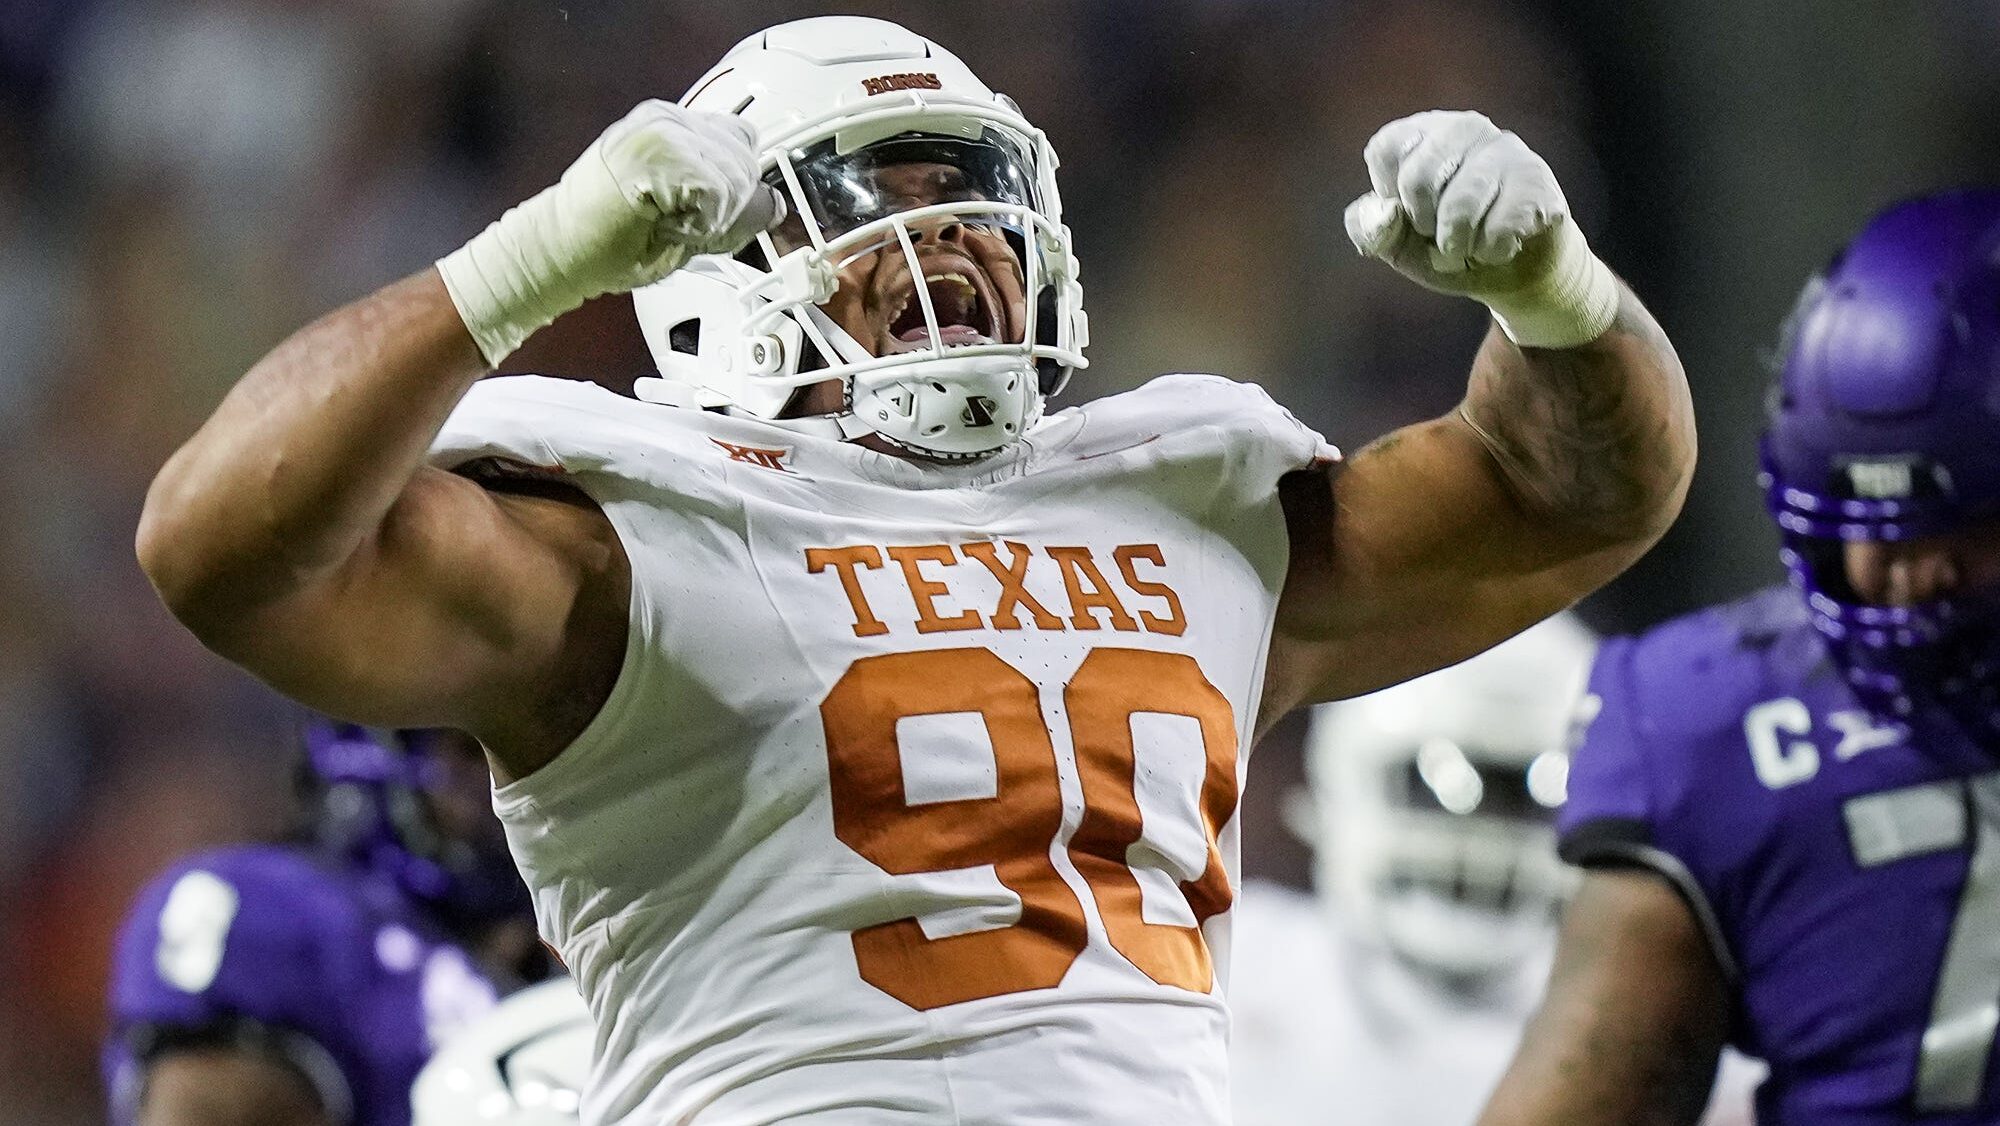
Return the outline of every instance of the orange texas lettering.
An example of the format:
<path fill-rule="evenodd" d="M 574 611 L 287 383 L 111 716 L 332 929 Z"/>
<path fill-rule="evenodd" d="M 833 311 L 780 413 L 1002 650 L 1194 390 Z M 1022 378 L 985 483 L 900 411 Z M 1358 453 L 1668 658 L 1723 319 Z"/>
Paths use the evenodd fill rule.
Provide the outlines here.
<path fill-rule="evenodd" d="M 855 637 L 871 637 L 909 629 L 919 634 L 986 629 L 1004 630 L 1149 632 L 1179 637 L 1188 627 L 1183 601 L 1168 581 L 1170 568 L 1159 544 L 1117 545 L 1108 555 L 1083 545 L 1031 545 L 1013 540 L 981 540 L 957 544 L 867 545 L 805 548 L 804 558 L 808 574 L 832 574 L 847 605 Z M 865 580 L 863 572 L 882 572 Z"/>

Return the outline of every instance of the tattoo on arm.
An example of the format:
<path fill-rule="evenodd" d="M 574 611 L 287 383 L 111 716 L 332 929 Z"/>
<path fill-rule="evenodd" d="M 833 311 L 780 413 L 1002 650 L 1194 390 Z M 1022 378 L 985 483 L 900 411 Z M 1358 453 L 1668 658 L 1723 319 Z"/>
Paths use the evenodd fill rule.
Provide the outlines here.
<path fill-rule="evenodd" d="M 1487 447 L 1523 506 L 1617 540 L 1664 530 L 1692 471 L 1695 444 L 1692 408 L 1684 373 L 1662 329 L 1627 289 L 1614 323 L 1598 340 L 1571 350 L 1520 349 L 1495 328 L 1481 347 L 1459 414 Z"/>

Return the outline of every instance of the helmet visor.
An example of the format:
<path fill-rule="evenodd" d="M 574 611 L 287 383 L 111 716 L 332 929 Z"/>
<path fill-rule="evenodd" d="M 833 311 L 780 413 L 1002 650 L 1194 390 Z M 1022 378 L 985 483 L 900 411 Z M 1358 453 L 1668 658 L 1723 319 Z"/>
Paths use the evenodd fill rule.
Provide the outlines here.
<path fill-rule="evenodd" d="M 986 202 L 1038 208 L 1031 161 L 1022 143 L 997 129 L 986 126 L 977 139 L 910 131 L 843 153 L 833 137 L 791 154 L 790 163 L 804 198 L 795 200 L 814 220 L 822 240 L 831 242 L 869 223 L 899 213 L 940 204 Z M 804 223 L 796 213 L 773 234 L 781 254 L 808 243 Z M 782 167 L 767 173 L 766 180 L 782 192 L 791 192 Z"/>

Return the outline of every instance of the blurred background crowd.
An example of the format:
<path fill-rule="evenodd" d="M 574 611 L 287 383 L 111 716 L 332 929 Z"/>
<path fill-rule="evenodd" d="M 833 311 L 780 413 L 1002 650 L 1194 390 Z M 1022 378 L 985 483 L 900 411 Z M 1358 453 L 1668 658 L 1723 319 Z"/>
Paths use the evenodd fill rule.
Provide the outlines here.
<path fill-rule="evenodd" d="M 1855 0 L 1663 0 L 1645 5 L 1576 0 L 847 0 L 0 0 L 0 456 L 14 468 L 0 496 L 0 1126 L 99 1122 L 95 1063 L 109 935 L 132 890 L 178 852 L 282 829 L 289 806 L 291 709 L 201 649 L 161 611 L 133 561 L 130 540 L 148 479 L 247 365 L 299 323 L 445 254 L 505 207 L 550 182 L 598 131 L 643 96 L 677 97 L 728 45 L 767 22 L 837 10 L 895 18 L 949 45 L 1049 132 L 1058 150 L 1094 328 L 1093 367 L 1073 384 L 1074 400 L 1127 389 L 1164 370 L 1208 370 L 1258 382 L 1343 447 L 1452 406 L 1484 321 L 1477 306 L 1433 297 L 1353 255 L 1341 231 L 1340 208 L 1368 186 L 1358 153 L 1375 126 L 1418 108 L 1480 108 L 1549 157 L 1597 249 L 1646 296 L 1683 351 L 1699 400 L 1704 460 L 1686 516 L 1651 558 L 1584 608 L 1594 626 L 1625 630 L 1774 579 L 1773 544 L 1753 481 L 1766 353 L 1798 284 L 1869 210 L 1895 196 L 1941 184 L 2000 180 L 2000 6 L 1980 0 L 1884 5 Z M 605 300 L 540 335 L 507 368 L 626 382 L 650 368 L 625 300 Z M 1303 880 L 1303 856 L 1269 812 L 1296 771 L 1294 730 L 1265 748 L 1248 795 L 1246 861 L 1252 872 Z"/>

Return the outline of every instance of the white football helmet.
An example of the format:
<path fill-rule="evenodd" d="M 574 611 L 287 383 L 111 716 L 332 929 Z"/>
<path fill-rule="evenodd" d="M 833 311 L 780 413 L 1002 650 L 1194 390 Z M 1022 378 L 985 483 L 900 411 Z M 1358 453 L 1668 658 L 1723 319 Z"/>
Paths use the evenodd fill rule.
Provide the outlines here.
<path fill-rule="evenodd" d="M 1556 855 L 1553 819 L 1566 794 L 1568 729 L 1586 683 L 1596 638 L 1573 617 L 1565 613 L 1460 664 L 1360 698 L 1319 706 L 1311 715 L 1306 751 L 1320 892 L 1342 926 L 1419 968 L 1456 982 L 1469 983 L 1508 971 L 1545 945 L 1556 913 L 1574 879 Z"/>
<path fill-rule="evenodd" d="M 590 1068 L 594 1033 L 591 1019 L 573 981 L 563 976 L 513 993 L 468 1030 L 444 1044 L 420 1072 L 412 1090 L 413 1126 L 576 1126 L 580 1119 L 581 1097 Z"/>
<path fill-rule="evenodd" d="M 963 460 L 992 454 L 1025 432 L 1083 359 L 1088 334 L 1071 235 L 1062 221 L 1054 152 L 1044 134 L 944 48 L 891 22 L 831 15 L 800 20 L 758 32 L 738 44 L 681 101 L 690 108 L 733 114 L 755 127 L 766 180 L 787 199 L 791 215 L 738 256 L 702 256 L 633 295 L 642 331 L 662 376 L 634 388 L 641 398 L 738 412 L 836 438 L 874 433 L 899 447 L 938 459 Z M 848 269 L 889 323 L 880 340 L 858 341 L 824 310 Z M 846 406 L 837 414 L 779 419 L 799 388 L 839 380 Z"/>

